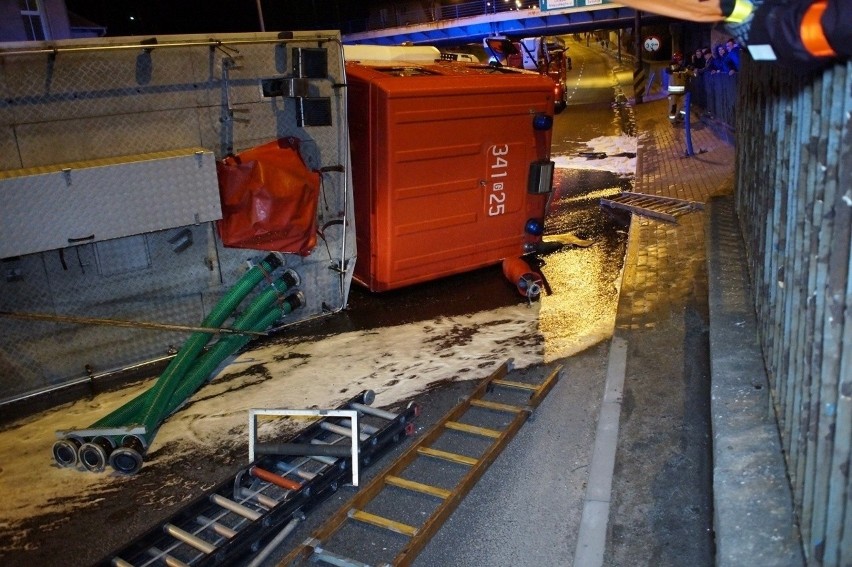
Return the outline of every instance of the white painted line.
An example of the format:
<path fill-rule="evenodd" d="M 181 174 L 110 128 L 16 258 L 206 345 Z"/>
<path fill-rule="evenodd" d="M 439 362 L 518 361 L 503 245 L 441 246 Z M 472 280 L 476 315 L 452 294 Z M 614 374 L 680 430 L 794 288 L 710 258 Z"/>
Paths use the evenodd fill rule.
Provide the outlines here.
<path fill-rule="evenodd" d="M 617 443 L 624 380 L 626 371 L 627 343 L 623 338 L 613 336 L 610 348 L 605 389 L 597 426 L 595 442 L 593 449 L 584 505 L 573 563 L 574 567 L 600 567 L 603 563 L 612 483 Z"/>

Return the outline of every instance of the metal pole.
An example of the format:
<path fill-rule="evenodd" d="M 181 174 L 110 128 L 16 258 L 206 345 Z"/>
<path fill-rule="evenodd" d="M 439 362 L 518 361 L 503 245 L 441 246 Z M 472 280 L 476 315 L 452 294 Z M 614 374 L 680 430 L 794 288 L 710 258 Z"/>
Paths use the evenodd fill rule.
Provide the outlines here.
<path fill-rule="evenodd" d="M 0 311 L 0 318 L 10 318 L 22 320 L 28 320 L 45 321 L 59 323 L 111 326 L 142 329 L 217 334 L 230 334 L 260 336 L 267 336 L 266 332 L 217 327 L 205 327 L 158 323 L 111 319 L 91 318 L 87 317 L 28 312 L 20 312 Z"/>
<path fill-rule="evenodd" d="M 265 33 L 265 26 L 262 7 L 261 0 L 256 0 L 256 3 L 259 21 L 260 31 Z"/>
<path fill-rule="evenodd" d="M 620 27 L 617 31 L 618 43 L 617 50 L 617 59 L 620 64 L 622 61 L 621 45 L 622 41 L 622 30 Z"/>
<path fill-rule="evenodd" d="M 641 20 L 641 12 L 636 9 L 634 21 L 634 31 L 635 53 L 636 56 L 634 70 L 634 92 L 636 105 L 643 103 L 643 91 L 644 77 L 642 57 Z"/>
<path fill-rule="evenodd" d="M 690 111 L 691 94 L 688 90 L 685 95 L 684 103 L 685 121 L 686 152 L 686 156 L 694 156 L 693 146 L 691 138 Z"/>

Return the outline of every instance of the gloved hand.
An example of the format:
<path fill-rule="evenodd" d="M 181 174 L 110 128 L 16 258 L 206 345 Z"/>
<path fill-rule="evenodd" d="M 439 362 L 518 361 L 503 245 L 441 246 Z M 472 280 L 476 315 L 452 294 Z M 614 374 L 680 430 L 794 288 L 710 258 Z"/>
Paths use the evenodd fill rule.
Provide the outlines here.
<path fill-rule="evenodd" d="M 740 44 L 747 45 L 754 60 L 772 60 L 799 70 L 814 68 L 836 59 L 848 59 L 852 54 L 852 0 L 619 0 L 619 3 L 644 11 L 680 19 L 699 22 L 724 22 L 727 29 Z"/>
<path fill-rule="evenodd" d="M 738 2 L 734 0 L 721 0 L 721 6 L 723 14 L 725 18 L 725 27 L 730 34 L 735 38 L 740 45 L 747 45 L 749 41 L 749 34 L 755 14 L 761 7 L 764 3 L 764 0 L 752 0 L 745 2 Z"/>
<path fill-rule="evenodd" d="M 773 60 L 798 70 L 809 71 L 836 59 L 848 59 L 852 53 L 852 0 L 762 0 L 762 4 L 755 11 L 749 23 L 748 48 L 754 60 Z"/>

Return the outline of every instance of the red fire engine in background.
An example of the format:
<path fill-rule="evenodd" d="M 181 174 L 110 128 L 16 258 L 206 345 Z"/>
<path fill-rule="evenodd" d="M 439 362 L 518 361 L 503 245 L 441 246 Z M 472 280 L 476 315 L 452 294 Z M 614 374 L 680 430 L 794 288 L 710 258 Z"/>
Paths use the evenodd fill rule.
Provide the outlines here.
<path fill-rule="evenodd" d="M 562 38 L 555 36 L 528 37 L 513 41 L 505 36 L 492 36 L 484 39 L 483 44 L 490 64 L 534 71 L 549 77 L 554 81 L 555 107 L 556 114 L 561 112 L 567 107 L 567 92 L 565 80 L 567 72 L 572 68 L 571 59 L 567 54 L 568 48 Z"/>

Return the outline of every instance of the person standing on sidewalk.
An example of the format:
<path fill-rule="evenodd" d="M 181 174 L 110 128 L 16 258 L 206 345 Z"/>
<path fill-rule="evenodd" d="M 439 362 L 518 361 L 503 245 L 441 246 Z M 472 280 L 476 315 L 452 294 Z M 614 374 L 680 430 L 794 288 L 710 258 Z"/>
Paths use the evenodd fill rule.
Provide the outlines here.
<path fill-rule="evenodd" d="M 713 49 L 713 54 L 712 58 L 708 64 L 707 69 L 711 74 L 723 73 L 728 74 L 730 70 L 727 58 L 727 52 L 723 44 L 716 44 Z"/>
<path fill-rule="evenodd" d="M 667 82 L 668 88 L 669 120 L 676 121 L 679 116 L 679 111 L 678 107 L 680 98 L 685 94 L 687 77 L 688 73 L 684 65 L 684 59 L 682 53 L 675 51 L 669 64 L 663 71 L 669 76 Z"/>
<path fill-rule="evenodd" d="M 697 48 L 693 54 L 690 58 L 688 68 L 694 72 L 698 73 L 697 72 L 705 68 L 706 64 L 706 61 L 704 56 L 704 52 L 702 48 Z"/>
<path fill-rule="evenodd" d="M 740 45 L 732 38 L 727 40 L 725 44 L 727 65 L 729 70 L 729 74 L 734 74 L 740 70 Z"/>

